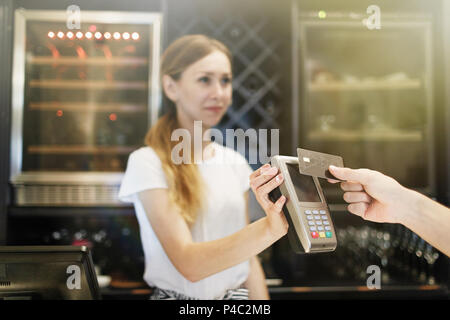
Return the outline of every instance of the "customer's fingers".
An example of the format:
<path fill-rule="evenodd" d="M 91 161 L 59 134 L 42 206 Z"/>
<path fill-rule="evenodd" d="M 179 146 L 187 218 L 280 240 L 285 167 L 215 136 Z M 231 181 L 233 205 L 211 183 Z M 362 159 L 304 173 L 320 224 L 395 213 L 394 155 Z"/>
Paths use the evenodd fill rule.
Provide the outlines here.
<path fill-rule="evenodd" d="M 362 191 L 364 190 L 363 186 L 359 183 L 351 182 L 342 182 L 340 186 L 343 191 Z"/>
<path fill-rule="evenodd" d="M 376 173 L 375 171 L 367 169 L 354 169 L 338 167 L 330 165 L 329 170 L 334 176 L 342 180 L 349 181 L 358 182 L 363 185 L 367 185 L 373 178 Z"/>
<path fill-rule="evenodd" d="M 364 218 L 367 210 L 369 206 L 369 204 L 364 202 L 357 202 L 359 203 L 355 203 L 349 204 L 347 208 L 349 212 L 350 212 L 363 218 Z"/>
<path fill-rule="evenodd" d="M 371 198 L 367 193 L 363 192 L 345 192 L 343 196 L 344 200 L 348 203 L 353 203 L 362 202 L 369 203 L 371 202 Z"/>

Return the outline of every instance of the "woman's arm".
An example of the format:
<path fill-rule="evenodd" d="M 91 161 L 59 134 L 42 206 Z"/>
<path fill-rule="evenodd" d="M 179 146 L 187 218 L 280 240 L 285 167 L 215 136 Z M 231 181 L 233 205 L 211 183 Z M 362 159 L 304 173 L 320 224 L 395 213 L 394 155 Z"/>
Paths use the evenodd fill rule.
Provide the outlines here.
<path fill-rule="evenodd" d="M 246 288 L 249 290 L 249 299 L 254 300 L 269 300 L 269 295 L 267 287 L 265 280 L 265 275 L 263 269 L 259 260 L 257 256 L 255 256 L 250 259 L 250 267 L 249 276 L 245 283 Z M 247 224 L 251 223 L 250 222 L 248 201 L 249 199 L 249 192 L 247 191 L 244 196 L 246 200 Z"/>
<path fill-rule="evenodd" d="M 253 256 L 250 261 L 250 271 L 249 276 L 245 284 L 245 285 L 249 291 L 249 300 L 269 300 L 269 295 L 267 286 L 265 282 L 265 275 L 262 267 L 257 256 Z"/>
<path fill-rule="evenodd" d="M 188 226 L 176 207 L 170 204 L 167 189 L 153 189 L 140 192 L 138 196 L 142 203 L 148 218 L 162 246 L 175 268 L 187 279 L 194 282 L 229 268 L 253 257 L 272 244 L 287 233 L 287 225 L 282 210 L 285 198 L 281 197 L 278 201 L 265 208 L 267 216 L 249 225 L 232 235 L 212 241 L 195 243 L 192 239 Z M 272 179 L 276 173 L 270 175 L 266 174 L 262 175 L 255 171 L 252 175 L 258 180 L 253 186 L 257 185 L 269 192 L 283 182 L 281 180 Z"/>

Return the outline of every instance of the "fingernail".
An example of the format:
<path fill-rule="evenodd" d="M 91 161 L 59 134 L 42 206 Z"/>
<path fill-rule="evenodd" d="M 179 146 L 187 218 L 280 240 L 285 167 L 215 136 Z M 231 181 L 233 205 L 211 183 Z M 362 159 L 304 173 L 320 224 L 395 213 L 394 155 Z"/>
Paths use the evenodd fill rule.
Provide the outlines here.
<path fill-rule="evenodd" d="M 280 174 L 278 175 L 277 175 L 275 179 L 276 179 L 276 182 L 280 182 L 282 179 L 282 175 Z"/>
<path fill-rule="evenodd" d="M 330 165 L 329 168 L 334 170 L 334 169 L 338 168 L 336 166 L 332 165 Z"/>

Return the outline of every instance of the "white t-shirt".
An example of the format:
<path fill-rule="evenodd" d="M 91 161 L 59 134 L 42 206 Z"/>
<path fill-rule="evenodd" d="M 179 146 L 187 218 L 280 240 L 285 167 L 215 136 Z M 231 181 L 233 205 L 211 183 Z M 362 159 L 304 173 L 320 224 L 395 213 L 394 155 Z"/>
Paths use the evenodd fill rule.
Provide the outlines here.
<path fill-rule="evenodd" d="M 248 278 L 250 262 L 246 261 L 235 266 L 196 282 L 191 282 L 183 277 L 176 269 L 168 258 L 151 225 L 141 202 L 137 197 L 137 193 L 146 189 L 161 188 L 169 188 L 167 183 L 160 159 L 151 147 L 143 147 L 130 154 L 119 193 L 119 200 L 126 202 L 133 202 L 140 228 L 141 239 L 145 256 L 145 268 L 144 279 L 149 285 L 178 292 L 191 297 L 202 299 L 214 299 L 219 298 L 229 289 L 234 289 L 243 283 Z M 245 158 L 236 151 L 213 142 L 214 156 L 198 164 L 199 170 L 206 184 L 205 205 L 205 211 L 200 213 L 197 219 L 191 228 L 192 237 L 194 242 L 205 242 L 225 237 L 238 231 L 246 226 L 246 213 L 244 193 L 249 189 L 249 175 L 253 172 Z"/>

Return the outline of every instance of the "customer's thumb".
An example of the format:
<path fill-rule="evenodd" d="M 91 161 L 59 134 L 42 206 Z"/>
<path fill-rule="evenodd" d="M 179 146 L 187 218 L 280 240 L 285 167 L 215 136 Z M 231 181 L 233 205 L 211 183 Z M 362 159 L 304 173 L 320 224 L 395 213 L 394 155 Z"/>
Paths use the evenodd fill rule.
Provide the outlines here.
<path fill-rule="evenodd" d="M 331 165 L 329 167 L 329 171 L 337 178 L 341 180 L 350 181 L 361 182 L 361 177 L 357 170 L 355 170 L 348 168 L 342 167 L 338 167 Z"/>

